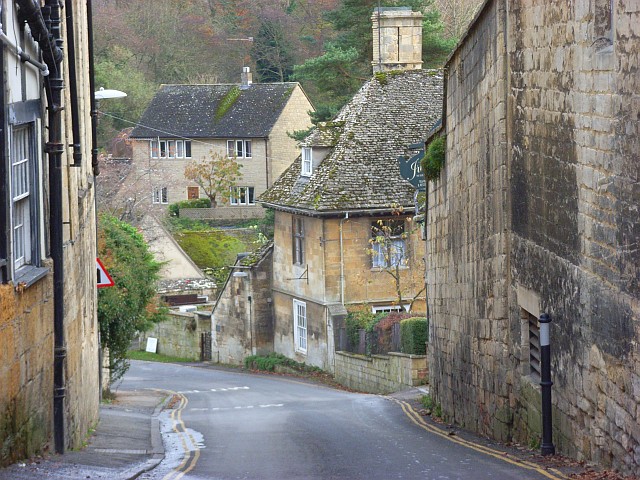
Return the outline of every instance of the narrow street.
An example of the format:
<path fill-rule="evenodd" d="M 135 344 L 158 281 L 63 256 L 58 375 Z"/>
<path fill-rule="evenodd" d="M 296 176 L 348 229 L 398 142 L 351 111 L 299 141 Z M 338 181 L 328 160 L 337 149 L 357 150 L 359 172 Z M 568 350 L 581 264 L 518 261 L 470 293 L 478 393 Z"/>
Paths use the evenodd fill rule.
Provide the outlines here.
<path fill-rule="evenodd" d="M 419 416 L 413 416 L 407 407 L 386 397 L 346 392 L 286 377 L 251 374 L 180 365 L 133 362 L 119 390 L 162 389 L 172 396 L 171 407 L 161 415 L 160 422 L 166 454 L 159 466 L 138 478 L 148 479 L 371 479 L 539 479 L 556 477 L 532 465 L 520 464 L 455 437 L 435 433 L 420 423 Z"/>

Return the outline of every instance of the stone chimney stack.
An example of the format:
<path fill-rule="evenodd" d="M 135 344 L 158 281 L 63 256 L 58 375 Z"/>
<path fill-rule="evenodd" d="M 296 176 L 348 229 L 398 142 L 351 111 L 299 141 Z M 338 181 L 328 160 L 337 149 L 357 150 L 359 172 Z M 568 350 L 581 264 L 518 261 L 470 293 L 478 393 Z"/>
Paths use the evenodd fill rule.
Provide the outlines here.
<path fill-rule="evenodd" d="M 252 83 L 252 74 L 250 71 L 250 67 L 243 67 L 243 70 L 241 76 L 241 89 L 247 89 Z"/>
<path fill-rule="evenodd" d="M 421 13 L 411 11 L 410 7 L 384 7 L 379 9 L 375 8 L 372 16 L 373 30 L 373 72 L 396 70 L 409 70 L 422 69 L 422 21 L 423 17 Z"/>

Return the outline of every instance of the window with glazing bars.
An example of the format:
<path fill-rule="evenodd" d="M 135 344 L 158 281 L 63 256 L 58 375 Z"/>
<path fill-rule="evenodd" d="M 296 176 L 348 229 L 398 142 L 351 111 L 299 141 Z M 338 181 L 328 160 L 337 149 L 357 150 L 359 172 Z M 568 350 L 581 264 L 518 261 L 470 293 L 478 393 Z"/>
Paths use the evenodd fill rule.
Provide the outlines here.
<path fill-rule="evenodd" d="M 13 128 L 12 135 L 11 180 L 13 252 L 13 262 L 16 270 L 23 266 L 31 263 L 32 257 L 32 245 L 33 236 L 31 216 L 33 203 L 31 174 L 33 166 L 33 161 L 31 149 L 32 133 L 33 127 L 30 125 Z"/>

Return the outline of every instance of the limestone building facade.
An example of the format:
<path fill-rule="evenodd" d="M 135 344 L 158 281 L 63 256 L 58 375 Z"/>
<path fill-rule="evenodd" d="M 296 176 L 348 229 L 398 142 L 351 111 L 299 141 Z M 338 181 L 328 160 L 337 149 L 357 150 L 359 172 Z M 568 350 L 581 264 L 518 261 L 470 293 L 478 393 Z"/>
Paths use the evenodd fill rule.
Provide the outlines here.
<path fill-rule="evenodd" d="M 640 48 L 640 5 L 622 0 L 562 2 L 487 0 L 446 65 L 444 130 L 447 144 L 446 163 L 439 180 L 430 185 L 427 233 L 427 283 L 431 317 L 429 354 L 432 392 L 448 420 L 502 440 L 531 444 L 540 441 L 539 316 L 544 312 L 551 316 L 553 439 L 558 451 L 638 475 L 640 462 L 640 351 L 638 347 L 640 336 L 640 173 L 638 52 Z"/>
<path fill-rule="evenodd" d="M 88 36 L 90 13 L 86 10 L 91 2 L 71 1 L 61 16 L 58 1 L 35 2 L 19 0 L 2 2 L 1 90 L 2 102 L 0 146 L 2 157 L 0 164 L 0 403 L 0 466 L 34 455 L 49 445 L 58 452 L 80 447 L 89 429 L 97 424 L 100 391 L 96 280 L 96 234 L 94 180 L 97 164 L 92 154 L 92 93 Z"/>
<path fill-rule="evenodd" d="M 313 107 L 300 85 L 294 82 L 256 84 L 249 82 L 246 71 L 241 84 L 191 85 L 162 85 L 130 136 L 132 140 L 132 168 L 120 191 L 119 198 L 137 203 L 140 211 L 164 214 L 169 204 L 189 199 L 206 198 L 205 191 L 195 182 L 184 178 L 185 167 L 190 161 L 210 159 L 215 154 L 234 158 L 241 166 L 241 177 L 227 195 L 217 199 L 218 206 L 209 210 L 201 209 L 190 213 L 221 220 L 235 220 L 262 217 L 263 210 L 256 200 L 294 160 L 299 153 L 296 143 L 288 134 L 311 127 L 310 114 Z"/>

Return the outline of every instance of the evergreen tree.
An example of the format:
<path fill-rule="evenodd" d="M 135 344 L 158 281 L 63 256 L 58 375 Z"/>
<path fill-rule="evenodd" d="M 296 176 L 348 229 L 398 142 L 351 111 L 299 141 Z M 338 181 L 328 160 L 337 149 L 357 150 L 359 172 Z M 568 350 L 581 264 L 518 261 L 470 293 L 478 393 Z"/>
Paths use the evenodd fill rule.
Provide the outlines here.
<path fill-rule="evenodd" d="M 337 9 L 327 13 L 326 18 L 337 32 L 337 37 L 325 44 L 325 51 L 323 55 L 308 60 L 302 64 L 294 66 L 294 78 L 302 82 L 314 99 L 318 111 L 313 121 L 317 122 L 331 118 L 372 74 L 371 64 L 373 44 L 371 18 L 376 7 L 406 6 L 423 13 L 423 56 L 424 68 L 435 68 L 440 66 L 455 45 L 456 39 L 444 37 L 444 28 L 438 11 L 434 9 L 432 0 L 387 0 L 379 2 L 375 0 L 343 0 Z"/>

